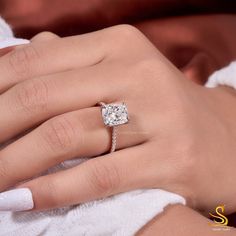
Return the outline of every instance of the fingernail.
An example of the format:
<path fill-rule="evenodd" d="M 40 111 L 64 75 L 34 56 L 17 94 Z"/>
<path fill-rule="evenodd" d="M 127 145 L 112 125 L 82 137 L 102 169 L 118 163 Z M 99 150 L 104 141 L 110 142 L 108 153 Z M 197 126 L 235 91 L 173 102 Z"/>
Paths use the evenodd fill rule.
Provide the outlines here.
<path fill-rule="evenodd" d="M 20 211 L 29 210 L 33 208 L 34 207 L 33 196 L 32 198 L 32 193 L 29 188 L 17 188 L 19 189 L 15 189 L 7 191 L 0 193 L 0 211 Z"/>

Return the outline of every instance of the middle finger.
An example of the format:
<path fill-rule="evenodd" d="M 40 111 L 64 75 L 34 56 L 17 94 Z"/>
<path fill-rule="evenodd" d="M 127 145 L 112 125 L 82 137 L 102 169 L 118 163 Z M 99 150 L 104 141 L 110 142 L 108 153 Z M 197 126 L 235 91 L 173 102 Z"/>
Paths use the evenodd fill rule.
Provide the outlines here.
<path fill-rule="evenodd" d="M 119 85 L 119 91 L 114 84 L 114 80 L 109 79 L 112 73 L 112 69 L 108 69 L 100 65 L 57 74 L 33 79 L 25 81 L 15 86 L 0 96 L 0 131 L 0 142 L 3 142 L 30 128 L 35 126 L 50 118 L 60 114 L 79 109 L 93 106 L 98 102 L 102 101 L 115 100 L 125 84 Z M 114 86 L 110 86 L 112 82 Z M 119 76 L 116 72 L 116 76 L 119 77 Z"/>

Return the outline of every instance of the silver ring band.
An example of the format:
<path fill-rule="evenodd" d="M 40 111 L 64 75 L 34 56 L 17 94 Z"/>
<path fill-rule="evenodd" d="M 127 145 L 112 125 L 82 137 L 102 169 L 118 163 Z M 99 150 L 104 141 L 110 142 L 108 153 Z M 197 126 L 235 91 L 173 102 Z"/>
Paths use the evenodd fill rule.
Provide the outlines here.
<path fill-rule="evenodd" d="M 103 121 L 105 125 L 111 127 L 112 131 L 111 143 L 111 147 L 110 152 L 114 152 L 116 150 L 117 140 L 117 132 L 118 134 L 117 126 L 122 125 L 128 123 L 129 119 L 128 114 L 128 110 L 126 105 L 124 104 L 126 103 L 116 103 L 106 104 L 103 102 L 99 102 L 98 104 L 99 106 L 100 104 Z"/>

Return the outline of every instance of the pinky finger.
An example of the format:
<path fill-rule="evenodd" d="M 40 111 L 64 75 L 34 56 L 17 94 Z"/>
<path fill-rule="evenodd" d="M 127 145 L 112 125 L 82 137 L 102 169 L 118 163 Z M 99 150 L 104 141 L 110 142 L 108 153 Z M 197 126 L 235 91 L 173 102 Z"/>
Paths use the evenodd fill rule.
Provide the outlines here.
<path fill-rule="evenodd" d="M 60 171 L 56 173 L 40 177 L 25 183 L 12 190 L 0 194 L 0 210 L 16 211 L 49 209 L 77 204 L 105 197 L 118 193 L 127 191 L 138 188 L 142 188 L 140 178 L 140 166 L 144 167 L 140 162 L 144 161 L 146 143 L 135 147 L 129 148 L 89 160 L 79 165 L 66 170 Z"/>

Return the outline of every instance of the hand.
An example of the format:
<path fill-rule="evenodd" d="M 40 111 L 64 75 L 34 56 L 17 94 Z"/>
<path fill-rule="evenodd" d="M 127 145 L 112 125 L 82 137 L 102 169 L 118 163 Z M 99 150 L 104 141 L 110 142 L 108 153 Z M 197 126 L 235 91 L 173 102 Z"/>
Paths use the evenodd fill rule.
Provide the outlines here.
<path fill-rule="evenodd" d="M 157 50 L 138 30 L 130 26 L 121 25 L 92 33 L 68 38 L 61 38 L 51 35 L 44 40 L 35 40 L 30 44 L 14 50 L 0 59 L 0 86 L 2 93 L 0 100 L 0 140 L 3 142 L 23 132 L 29 132 L 0 151 L 0 191 L 18 184 L 18 188 L 29 188 L 33 196 L 35 210 L 75 204 L 138 188 L 160 188 L 175 192 L 185 197 L 189 205 L 200 210 L 212 209 L 219 201 L 227 205 L 230 212 L 235 206 L 235 190 L 231 188 L 235 178 L 236 147 L 234 143 L 236 111 L 232 110 L 236 103 L 234 91 L 224 89 L 207 89 L 189 81 L 169 62 Z M 126 102 L 130 116 L 130 122 L 118 128 L 117 152 L 107 153 L 111 144 L 111 130 L 103 124 L 100 108 L 96 104 L 101 101 L 108 103 L 115 102 Z M 63 161 L 76 157 L 90 157 L 99 156 L 70 169 L 37 178 L 19 185 L 20 181 L 26 180 Z"/>

